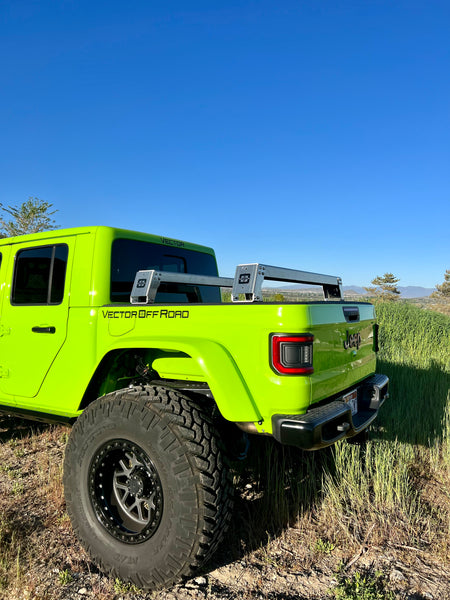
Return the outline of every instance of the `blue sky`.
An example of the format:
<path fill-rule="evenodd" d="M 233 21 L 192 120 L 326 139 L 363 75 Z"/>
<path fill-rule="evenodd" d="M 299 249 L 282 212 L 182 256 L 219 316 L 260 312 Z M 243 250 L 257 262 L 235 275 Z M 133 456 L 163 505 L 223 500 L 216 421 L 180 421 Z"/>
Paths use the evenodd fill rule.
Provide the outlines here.
<path fill-rule="evenodd" d="M 390 271 L 400 278 L 400 285 L 433 286 L 443 281 L 445 269 L 450 268 L 450 3 L 446 1 L 358 0 L 234 1 L 0 0 L 0 203 L 16 206 L 32 195 L 52 203 L 58 210 L 57 221 L 62 227 L 102 224 L 141 230 L 214 246 L 222 275 L 232 275 L 236 263 L 253 261 L 343 276 L 344 284 L 367 285 L 374 276 Z"/>

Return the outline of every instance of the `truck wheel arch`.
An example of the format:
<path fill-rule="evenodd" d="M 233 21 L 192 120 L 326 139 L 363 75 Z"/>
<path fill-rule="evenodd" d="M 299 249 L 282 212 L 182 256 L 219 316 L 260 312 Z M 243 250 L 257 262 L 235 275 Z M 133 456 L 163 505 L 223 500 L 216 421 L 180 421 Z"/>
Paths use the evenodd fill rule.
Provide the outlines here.
<path fill-rule="evenodd" d="M 179 370 L 179 379 L 190 382 L 195 373 L 202 374 L 202 381 L 207 383 L 220 412 L 226 420 L 243 422 L 258 421 L 262 418 L 242 374 L 233 358 L 223 346 L 214 342 L 201 339 L 189 344 L 164 343 L 153 346 L 137 346 L 113 349 L 103 356 L 93 373 L 79 406 L 80 412 L 97 398 L 113 391 L 126 387 L 140 377 L 136 368 L 139 362 L 151 370 L 154 362 L 158 369 L 153 369 L 159 378 L 158 370 L 169 379 L 178 379 L 176 369 Z M 187 374 L 181 374 L 181 363 L 184 359 L 188 365 Z M 164 377 L 161 377 L 159 385 L 163 385 Z"/>

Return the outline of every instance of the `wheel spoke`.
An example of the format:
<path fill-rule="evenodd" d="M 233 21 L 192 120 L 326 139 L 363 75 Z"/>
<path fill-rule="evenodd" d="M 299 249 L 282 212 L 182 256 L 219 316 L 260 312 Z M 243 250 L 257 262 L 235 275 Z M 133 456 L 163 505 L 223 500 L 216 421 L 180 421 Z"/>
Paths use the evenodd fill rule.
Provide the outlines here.
<path fill-rule="evenodd" d="M 130 472 L 136 467 L 138 466 L 142 466 L 142 464 L 136 457 L 134 453 L 126 453 L 125 455 L 128 459 L 130 463 L 131 467 Z"/>
<path fill-rule="evenodd" d="M 119 502 L 122 504 L 126 505 L 126 501 L 129 496 L 129 492 L 127 489 L 126 491 L 122 497 L 120 498 L 118 497 Z"/>
<path fill-rule="evenodd" d="M 128 492 L 128 488 L 126 484 L 123 484 L 119 482 L 115 481 L 115 488 L 118 489 L 123 490 Z"/>
<path fill-rule="evenodd" d="M 117 476 L 119 476 L 123 475 L 127 477 L 129 477 L 129 476 L 132 471 L 132 467 L 127 467 L 122 459 L 121 461 L 120 459 L 119 464 L 121 466 L 122 470 L 121 472 L 117 472 Z"/>
<path fill-rule="evenodd" d="M 157 492 L 152 492 L 149 497 L 145 499 L 145 503 L 147 504 L 149 513 L 156 508 L 154 500 L 156 493 Z"/>
<path fill-rule="evenodd" d="M 140 501 L 136 503 L 137 510 L 138 512 L 138 516 L 140 521 L 145 522 L 147 521 L 147 519 L 143 517 L 142 510 L 143 501 L 141 499 Z"/>

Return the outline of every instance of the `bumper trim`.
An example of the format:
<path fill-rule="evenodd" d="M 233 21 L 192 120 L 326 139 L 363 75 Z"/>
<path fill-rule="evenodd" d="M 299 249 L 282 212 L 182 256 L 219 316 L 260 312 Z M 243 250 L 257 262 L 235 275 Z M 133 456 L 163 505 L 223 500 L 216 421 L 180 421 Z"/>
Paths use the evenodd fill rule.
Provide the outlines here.
<path fill-rule="evenodd" d="M 295 446 L 307 450 L 315 450 L 331 445 L 341 439 L 354 436 L 368 427 L 376 417 L 381 406 L 388 397 L 388 389 L 389 379 L 384 375 L 376 374 L 351 389 L 357 389 L 358 407 L 358 412 L 352 415 L 351 406 L 342 400 L 344 394 L 326 404 L 311 407 L 304 415 L 272 415 L 273 435 L 280 443 Z"/>

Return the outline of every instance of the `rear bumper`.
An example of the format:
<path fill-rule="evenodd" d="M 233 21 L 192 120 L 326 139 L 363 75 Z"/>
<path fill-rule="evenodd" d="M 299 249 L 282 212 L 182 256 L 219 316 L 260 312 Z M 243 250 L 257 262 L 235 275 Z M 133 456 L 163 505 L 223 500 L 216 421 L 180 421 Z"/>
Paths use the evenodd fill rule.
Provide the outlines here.
<path fill-rule="evenodd" d="M 376 374 L 353 387 L 352 390 L 357 389 L 357 411 L 353 416 L 350 405 L 343 400 L 344 393 L 326 404 L 314 405 L 304 415 L 276 415 L 272 416 L 273 435 L 280 443 L 295 446 L 307 450 L 316 450 L 330 445 L 343 438 L 351 437 L 366 429 L 376 417 L 381 406 L 388 397 L 388 389 L 389 379 L 384 375 Z"/>

